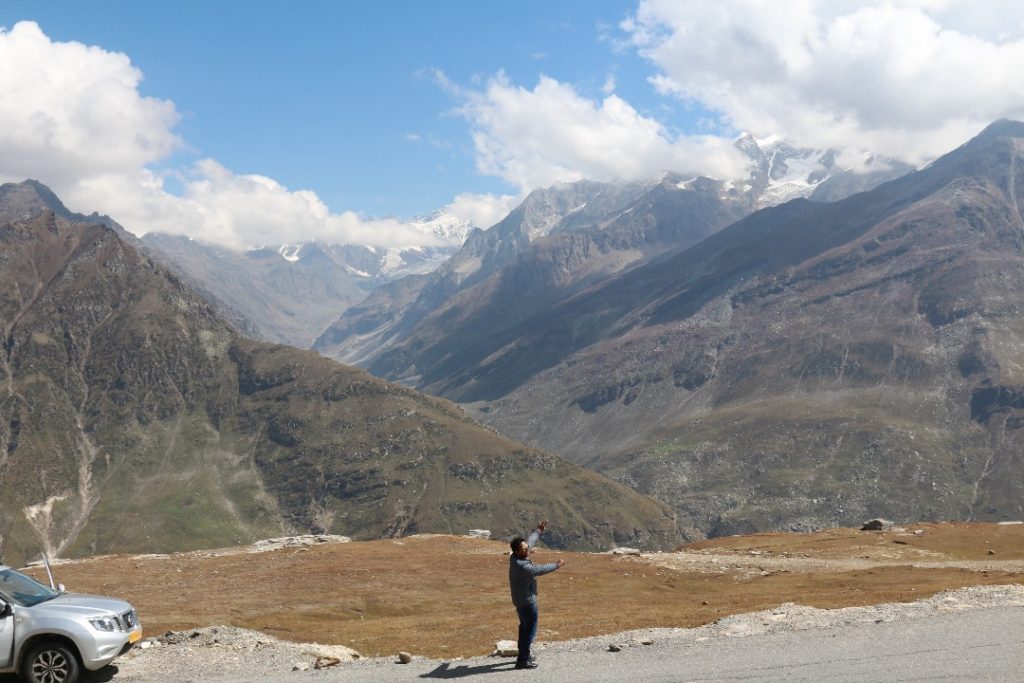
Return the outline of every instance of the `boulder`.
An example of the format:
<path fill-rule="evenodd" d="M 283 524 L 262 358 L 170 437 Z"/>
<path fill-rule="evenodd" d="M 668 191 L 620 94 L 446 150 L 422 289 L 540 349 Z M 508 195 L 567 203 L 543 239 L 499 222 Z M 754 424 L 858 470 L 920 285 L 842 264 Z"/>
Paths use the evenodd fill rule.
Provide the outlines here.
<path fill-rule="evenodd" d="M 507 657 L 518 657 L 518 645 L 516 641 L 506 640 L 501 640 L 495 643 L 495 650 L 492 656 Z"/>
<path fill-rule="evenodd" d="M 464 535 L 468 537 L 487 539 L 491 539 L 491 531 L 486 529 L 471 529 Z"/>
<path fill-rule="evenodd" d="M 621 555 L 640 556 L 641 552 L 639 549 L 627 547 L 617 547 L 608 552 L 614 555 Z"/>
<path fill-rule="evenodd" d="M 351 541 L 350 537 L 332 534 L 308 534 L 295 536 L 279 537 L 257 541 L 249 547 L 250 552 L 259 553 L 288 548 L 302 548 L 320 544 L 341 543 L 347 543 Z"/>
<path fill-rule="evenodd" d="M 867 521 L 863 524 L 860 531 L 881 531 L 893 528 L 894 524 L 892 521 L 878 518 Z"/>
<path fill-rule="evenodd" d="M 301 644 L 303 654 L 313 657 L 318 660 L 327 660 L 336 659 L 340 661 L 353 661 L 361 658 L 360 653 L 353 649 L 340 645 L 326 645 L 315 643 L 306 643 Z"/>
<path fill-rule="evenodd" d="M 316 658 L 313 668 L 317 670 L 336 666 L 341 663 L 341 659 L 334 657 L 325 657 L 321 656 Z"/>
<path fill-rule="evenodd" d="M 400 651 L 398 655 L 399 662 L 403 664 L 409 664 L 413 658 L 410 652 Z"/>

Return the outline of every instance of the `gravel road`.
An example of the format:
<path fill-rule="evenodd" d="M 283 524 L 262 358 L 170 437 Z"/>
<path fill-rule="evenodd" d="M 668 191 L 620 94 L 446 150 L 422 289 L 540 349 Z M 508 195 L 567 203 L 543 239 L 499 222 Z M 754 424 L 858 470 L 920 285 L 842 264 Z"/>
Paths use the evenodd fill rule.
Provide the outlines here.
<path fill-rule="evenodd" d="M 542 667 L 534 671 L 514 671 L 509 659 L 484 657 L 445 661 L 416 658 L 407 666 L 393 658 L 364 659 L 316 670 L 292 670 L 311 667 L 319 650 L 316 646 L 279 642 L 263 634 L 226 627 L 182 634 L 169 644 L 134 650 L 98 679 L 119 682 L 186 683 L 190 682 L 247 683 L 258 680 L 334 683 L 450 679 L 501 673 L 523 680 L 568 681 L 776 681 L 949 680 L 1000 681 L 1024 679 L 1024 585 L 974 587 L 947 592 L 919 602 L 827 610 L 789 604 L 767 611 L 731 616 L 697 629 L 655 629 L 539 645 L 537 655 Z M 620 652 L 608 652 L 612 644 L 622 647 Z"/>

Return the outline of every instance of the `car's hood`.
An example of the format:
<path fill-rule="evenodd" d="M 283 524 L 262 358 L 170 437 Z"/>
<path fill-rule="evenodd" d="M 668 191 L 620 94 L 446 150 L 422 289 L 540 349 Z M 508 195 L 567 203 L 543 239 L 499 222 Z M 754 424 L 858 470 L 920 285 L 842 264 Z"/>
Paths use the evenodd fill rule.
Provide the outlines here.
<path fill-rule="evenodd" d="M 54 598 L 38 604 L 31 608 L 34 611 L 51 613 L 55 615 L 61 615 L 89 617 L 109 615 L 119 615 L 133 609 L 129 603 L 121 600 L 106 597 L 72 593 L 64 593 Z"/>

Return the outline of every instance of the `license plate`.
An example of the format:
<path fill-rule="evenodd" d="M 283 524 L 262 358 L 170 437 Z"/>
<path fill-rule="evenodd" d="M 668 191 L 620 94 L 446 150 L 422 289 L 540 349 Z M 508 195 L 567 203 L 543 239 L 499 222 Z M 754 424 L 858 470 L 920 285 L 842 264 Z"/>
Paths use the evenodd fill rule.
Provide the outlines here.
<path fill-rule="evenodd" d="M 133 644 L 141 639 L 142 635 L 141 629 L 131 632 L 129 638 L 129 643 Z"/>

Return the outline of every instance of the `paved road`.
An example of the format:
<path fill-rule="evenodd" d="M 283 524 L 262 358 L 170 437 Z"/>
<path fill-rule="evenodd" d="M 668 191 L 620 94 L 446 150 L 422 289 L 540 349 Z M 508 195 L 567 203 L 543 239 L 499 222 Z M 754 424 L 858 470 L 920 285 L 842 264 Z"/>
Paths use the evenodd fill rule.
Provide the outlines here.
<path fill-rule="evenodd" d="M 450 663 L 419 659 L 410 664 L 354 663 L 339 669 L 294 673 L 285 680 L 335 682 L 421 681 L 472 678 L 486 683 L 508 680 L 562 682 L 677 683 L 688 681 L 972 681 L 1024 681 L 1024 607 L 1003 607 L 945 613 L 917 619 L 824 629 L 716 639 L 698 643 L 675 643 L 671 640 L 627 648 L 618 653 L 599 651 L 562 651 L 556 643 L 539 654 L 540 668 L 532 671 L 514 671 L 509 661 L 479 657 Z"/>

